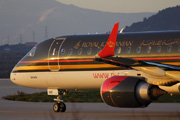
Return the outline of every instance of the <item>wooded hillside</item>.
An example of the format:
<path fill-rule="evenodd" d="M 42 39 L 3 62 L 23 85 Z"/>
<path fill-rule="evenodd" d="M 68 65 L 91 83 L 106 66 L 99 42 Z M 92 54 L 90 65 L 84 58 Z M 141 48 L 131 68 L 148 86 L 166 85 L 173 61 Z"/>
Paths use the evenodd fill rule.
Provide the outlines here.
<path fill-rule="evenodd" d="M 158 12 L 158 13 L 148 18 L 143 18 L 145 19 L 141 22 L 138 22 L 134 23 L 130 26 L 127 26 L 124 31 L 126 32 L 130 32 L 147 31 L 151 31 L 168 30 L 180 30 L 180 6 L 178 6 L 174 7 L 168 8 Z"/>

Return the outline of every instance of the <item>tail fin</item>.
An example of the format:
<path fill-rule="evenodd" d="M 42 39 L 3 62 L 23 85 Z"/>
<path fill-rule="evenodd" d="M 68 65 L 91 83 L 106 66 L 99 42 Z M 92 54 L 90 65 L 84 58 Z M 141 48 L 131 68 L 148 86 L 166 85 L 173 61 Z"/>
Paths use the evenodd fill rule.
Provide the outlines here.
<path fill-rule="evenodd" d="M 115 24 L 110 35 L 108 40 L 105 46 L 99 53 L 95 55 L 95 58 L 100 58 L 98 57 L 103 58 L 111 56 L 114 56 L 114 51 L 116 43 L 117 35 L 118 33 L 119 23 L 120 22 L 116 23 Z"/>

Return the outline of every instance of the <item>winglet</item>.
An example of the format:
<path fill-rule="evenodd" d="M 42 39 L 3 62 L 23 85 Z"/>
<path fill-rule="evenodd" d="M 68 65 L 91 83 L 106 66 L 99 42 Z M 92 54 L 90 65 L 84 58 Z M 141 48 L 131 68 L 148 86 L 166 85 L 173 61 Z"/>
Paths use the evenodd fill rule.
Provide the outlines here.
<path fill-rule="evenodd" d="M 117 35 L 118 34 L 119 22 L 115 24 L 110 35 L 108 40 L 105 46 L 99 53 L 95 55 L 95 58 L 103 58 L 111 56 L 114 56 L 114 51 L 116 43 Z"/>

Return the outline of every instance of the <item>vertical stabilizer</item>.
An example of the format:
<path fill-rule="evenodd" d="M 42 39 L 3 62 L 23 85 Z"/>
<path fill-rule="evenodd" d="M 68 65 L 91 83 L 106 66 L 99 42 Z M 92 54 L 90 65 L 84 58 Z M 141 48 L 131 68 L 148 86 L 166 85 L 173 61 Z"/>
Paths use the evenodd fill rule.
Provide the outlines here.
<path fill-rule="evenodd" d="M 103 58 L 111 56 L 114 56 L 114 51 L 116 43 L 117 35 L 118 33 L 119 23 L 120 22 L 116 23 L 115 24 L 110 35 L 108 40 L 105 46 L 95 57 L 96 58 Z"/>

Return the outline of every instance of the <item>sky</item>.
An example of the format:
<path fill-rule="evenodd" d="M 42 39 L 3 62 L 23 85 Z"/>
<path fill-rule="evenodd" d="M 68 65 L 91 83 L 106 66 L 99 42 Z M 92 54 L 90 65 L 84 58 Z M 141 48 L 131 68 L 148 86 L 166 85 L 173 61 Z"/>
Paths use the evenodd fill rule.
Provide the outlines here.
<path fill-rule="evenodd" d="M 56 0 L 66 4 L 72 4 L 79 7 L 84 8 L 92 9 L 97 10 L 112 12 L 127 13 L 145 12 L 158 12 L 158 11 L 166 8 L 175 6 L 180 5 L 180 0 Z"/>

